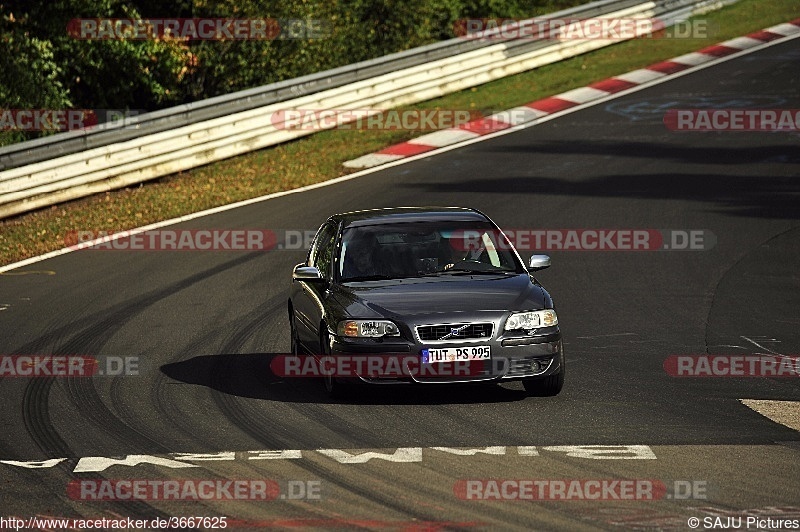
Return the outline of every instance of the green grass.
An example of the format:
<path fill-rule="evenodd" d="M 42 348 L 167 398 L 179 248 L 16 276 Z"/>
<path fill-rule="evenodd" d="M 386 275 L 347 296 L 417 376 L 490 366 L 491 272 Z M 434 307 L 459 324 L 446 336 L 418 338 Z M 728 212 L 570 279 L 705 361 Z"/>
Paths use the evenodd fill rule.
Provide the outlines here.
<path fill-rule="evenodd" d="M 420 135 L 409 131 L 337 130 L 321 132 L 305 138 L 155 180 L 139 186 L 98 195 L 0 221 L 0 264 L 7 264 L 63 247 L 65 237 L 71 230 L 124 230 L 237 201 L 328 180 L 350 172 L 342 166 L 343 162 Z M 702 16 L 716 32 L 705 39 L 644 39 L 625 42 L 554 64 L 410 107 L 416 109 L 448 109 L 503 110 L 575 88 L 776 24 L 800 17 L 800 3 L 796 0 L 742 0 L 737 4 Z"/>

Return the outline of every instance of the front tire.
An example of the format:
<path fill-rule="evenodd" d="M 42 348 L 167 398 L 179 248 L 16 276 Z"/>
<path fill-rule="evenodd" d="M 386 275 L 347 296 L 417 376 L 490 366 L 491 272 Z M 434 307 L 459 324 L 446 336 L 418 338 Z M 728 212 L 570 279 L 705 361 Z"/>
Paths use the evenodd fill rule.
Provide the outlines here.
<path fill-rule="evenodd" d="M 328 395 L 332 399 L 341 399 L 347 397 L 349 391 L 349 387 L 338 380 L 332 375 L 323 375 L 323 382 Z M 323 329 L 320 335 L 320 348 L 319 352 L 322 357 L 329 356 L 330 354 L 330 346 L 327 333 L 324 328 L 324 324 L 322 324 Z"/>
<path fill-rule="evenodd" d="M 561 367 L 558 373 L 542 378 L 528 378 L 522 379 L 522 384 L 529 396 L 536 397 L 552 397 L 558 395 L 561 391 L 563 387 L 565 378 L 565 367 L 562 361 Z"/>
<path fill-rule="evenodd" d="M 294 356 L 299 356 L 301 353 L 301 349 L 299 341 L 299 337 L 295 321 L 295 316 L 292 310 L 290 312 L 289 320 L 290 324 L 290 336 L 291 340 L 290 349 L 290 353 Z"/>

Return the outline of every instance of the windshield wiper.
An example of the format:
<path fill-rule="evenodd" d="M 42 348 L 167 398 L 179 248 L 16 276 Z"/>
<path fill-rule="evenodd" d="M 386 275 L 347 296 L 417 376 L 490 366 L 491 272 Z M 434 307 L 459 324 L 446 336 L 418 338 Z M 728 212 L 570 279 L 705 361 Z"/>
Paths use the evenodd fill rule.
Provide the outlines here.
<path fill-rule="evenodd" d="M 501 274 L 505 275 L 512 274 L 516 275 L 516 272 L 509 270 L 481 270 L 459 269 L 449 270 L 450 271 L 454 271 L 458 274 L 490 274 L 492 275 L 497 274 Z"/>
<path fill-rule="evenodd" d="M 381 280 L 385 280 L 398 279 L 398 277 L 383 275 L 377 274 L 379 275 L 369 275 L 353 277 L 342 279 L 342 282 L 357 282 L 364 281 Z"/>
<path fill-rule="evenodd" d="M 451 268 L 453 269 L 444 270 L 420 275 L 423 276 L 456 275 L 475 274 L 488 274 L 492 275 L 497 274 L 501 274 L 505 275 L 512 274 L 516 275 L 517 272 L 510 270 L 477 270 L 458 268 Z"/>

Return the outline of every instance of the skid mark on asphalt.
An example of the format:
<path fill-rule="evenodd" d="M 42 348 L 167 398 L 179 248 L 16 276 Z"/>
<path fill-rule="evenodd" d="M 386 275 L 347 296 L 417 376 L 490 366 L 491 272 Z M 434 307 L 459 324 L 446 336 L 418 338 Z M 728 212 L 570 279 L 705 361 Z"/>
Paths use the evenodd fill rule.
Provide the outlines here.
<path fill-rule="evenodd" d="M 746 336 L 741 336 L 741 338 L 751 343 L 757 347 L 766 351 L 772 354 L 779 355 L 781 354 L 764 346 L 752 339 Z M 764 343 L 780 343 L 780 340 L 775 339 L 764 336 L 758 336 L 754 338 L 757 338 L 759 342 Z"/>

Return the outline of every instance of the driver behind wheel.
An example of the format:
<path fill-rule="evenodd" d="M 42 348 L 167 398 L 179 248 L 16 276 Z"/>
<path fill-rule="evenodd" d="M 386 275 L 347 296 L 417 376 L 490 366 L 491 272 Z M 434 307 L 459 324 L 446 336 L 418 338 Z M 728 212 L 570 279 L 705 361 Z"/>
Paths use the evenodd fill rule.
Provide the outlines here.
<path fill-rule="evenodd" d="M 361 238 L 352 240 L 346 244 L 342 277 L 346 279 L 348 278 L 367 277 L 385 274 L 378 258 L 378 245 L 374 238 Z"/>

